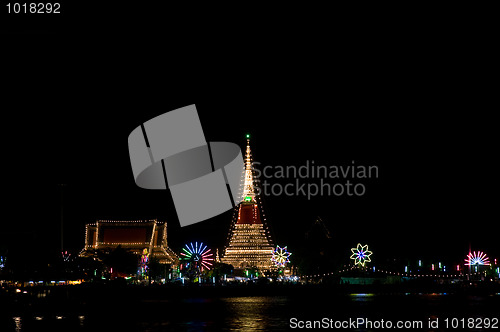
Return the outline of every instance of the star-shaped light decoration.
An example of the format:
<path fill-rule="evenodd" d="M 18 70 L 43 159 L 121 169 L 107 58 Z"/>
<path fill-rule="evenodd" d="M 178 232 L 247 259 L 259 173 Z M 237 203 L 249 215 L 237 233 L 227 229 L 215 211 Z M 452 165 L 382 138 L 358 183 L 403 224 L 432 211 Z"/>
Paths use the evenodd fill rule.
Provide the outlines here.
<path fill-rule="evenodd" d="M 349 257 L 355 261 L 355 265 L 359 265 L 364 266 L 366 262 L 371 262 L 370 256 L 372 255 L 372 252 L 368 250 L 368 245 L 364 245 L 364 246 L 359 243 L 358 243 L 356 248 L 352 248 L 351 250 L 353 254 Z"/>
<path fill-rule="evenodd" d="M 283 267 L 289 262 L 289 258 L 291 254 L 287 250 L 287 246 L 286 246 L 282 248 L 278 245 L 274 251 L 273 251 L 271 260 L 272 260 L 274 264 L 278 267 Z"/>

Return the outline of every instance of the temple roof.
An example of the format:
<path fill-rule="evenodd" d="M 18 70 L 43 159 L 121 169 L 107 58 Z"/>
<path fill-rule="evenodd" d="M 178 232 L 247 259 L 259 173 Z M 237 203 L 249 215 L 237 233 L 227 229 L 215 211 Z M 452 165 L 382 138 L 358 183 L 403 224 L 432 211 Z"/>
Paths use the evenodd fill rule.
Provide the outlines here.
<path fill-rule="evenodd" d="M 159 258 L 161 262 L 175 263 L 178 259 L 176 254 L 168 247 L 167 240 L 167 228 L 165 223 L 158 222 L 157 220 L 149 220 L 143 221 L 139 220 L 131 221 L 98 220 L 95 224 L 86 224 L 85 246 L 81 253 L 82 256 L 89 254 L 95 249 L 109 249 L 121 246 L 126 249 L 134 252 L 140 254 L 144 248 L 149 248 L 150 254 Z"/>

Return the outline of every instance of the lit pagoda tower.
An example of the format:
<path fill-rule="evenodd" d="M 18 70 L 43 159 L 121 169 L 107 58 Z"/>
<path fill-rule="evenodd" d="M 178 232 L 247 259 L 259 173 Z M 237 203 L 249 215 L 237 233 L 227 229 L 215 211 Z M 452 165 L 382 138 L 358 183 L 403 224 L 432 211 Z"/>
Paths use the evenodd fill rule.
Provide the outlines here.
<path fill-rule="evenodd" d="M 273 250 L 273 246 L 268 228 L 265 222 L 261 215 L 261 206 L 260 201 L 255 189 L 254 176 L 250 146 L 249 135 L 247 135 L 247 140 L 244 181 L 242 201 L 235 209 L 232 225 L 229 236 L 229 243 L 225 248 L 223 257 L 221 260 L 223 263 L 230 264 L 236 269 L 255 268 L 262 272 L 275 269 L 274 265 L 271 260 Z"/>

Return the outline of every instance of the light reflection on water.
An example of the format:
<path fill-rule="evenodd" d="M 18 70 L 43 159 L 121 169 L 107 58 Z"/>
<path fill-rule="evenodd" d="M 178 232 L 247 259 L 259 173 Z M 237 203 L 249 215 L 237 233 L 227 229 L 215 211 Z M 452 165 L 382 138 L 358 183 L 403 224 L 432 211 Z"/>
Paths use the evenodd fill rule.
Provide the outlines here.
<path fill-rule="evenodd" d="M 225 320 L 225 325 L 229 331 L 243 330 L 246 331 L 258 331 L 275 330 L 279 328 L 283 328 L 283 318 L 280 313 L 286 306 L 288 302 L 286 297 L 235 297 L 233 298 L 223 298 L 222 300 L 228 308 L 228 315 Z"/>
<path fill-rule="evenodd" d="M 83 327 L 84 325 L 85 316 L 80 315 L 79 317 L 78 315 L 79 323 L 80 327 Z"/>
<path fill-rule="evenodd" d="M 20 332 L 22 327 L 22 321 L 21 317 L 13 317 L 15 324 L 15 330 L 16 332 Z"/>
<path fill-rule="evenodd" d="M 323 317 L 341 319 L 361 317 L 376 317 L 386 319 L 398 319 L 402 317 L 425 320 L 431 317 L 446 317 L 452 314 L 466 314 L 471 317 L 490 314 L 492 308 L 498 307 L 499 296 L 456 296 L 443 293 L 430 293 L 376 294 L 368 293 L 338 294 L 325 292 L 321 294 L 294 296 L 268 296 L 207 298 L 201 297 L 172 298 L 168 302 L 163 299 L 134 302 L 133 309 L 128 304 L 112 312 L 96 310 L 85 314 L 70 311 L 56 314 L 46 312 L 43 316 L 39 313 L 23 316 L 24 315 L 9 316 L 10 326 L 7 330 L 0 323 L 0 331 L 14 331 L 19 332 L 48 330 L 55 331 L 147 331 L 151 332 L 160 331 L 280 331 L 289 330 L 290 318 L 295 317 L 304 320 L 319 320 Z M 123 308 L 131 310 L 124 314 Z M 107 321 L 107 325 L 102 324 Z"/>
<path fill-rule="evenodd" d="M 375 294 L 369 293 L 358 293 L 354 294 L 350 294 L 350 297 L 352 301 L 359 302 L 370 302 L 374 300 L 374 298 Z"/>

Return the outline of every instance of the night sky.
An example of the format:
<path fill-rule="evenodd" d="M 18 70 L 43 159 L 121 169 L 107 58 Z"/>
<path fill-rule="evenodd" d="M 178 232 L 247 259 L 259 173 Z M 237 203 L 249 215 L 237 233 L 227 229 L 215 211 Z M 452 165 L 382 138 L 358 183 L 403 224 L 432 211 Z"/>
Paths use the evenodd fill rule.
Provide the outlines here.
<path fill-rule="evenodd" d="M 435 44 L 431 52 L 401 44 L 397 47 L 390 43 L 366 43 L 366 47 L 349 48 L 315 39 L 282 36 L 279 43 L 272 38 L 260 39 L 257 32 L 245 30 L 234 39 L 227 35 L 210 38 L 209 32 L 187 42 L 189 50 L 157 37 L 151 43 L 129 29 L 122 35 L 109 30 L 104 34 L 80 32 L 74 34 L 52 33 L 36 36 L 24 34 L 12 38 L 10 65 L 2 79 L 7 87 L 2 88 L 4 209 L 1 237 L 2 248 L 43 260 L 46 253 L 56 253 L 60 245 L 61 184 L 65 184 L 63 203 L 65 248 L 77 253 L 84 245 L 84 225 L 100 219 L 130 220 L 155 218 L 168 224 L 168 241 L 176 252 L 185 242 L 201 241 L 222 249 L 232 217 L 232 210 L 196 225 L 180 228 L 169 191 L 144 190 L 135 186 L 129 159 L 127 141 L 129 133 L 140 124 L 162 113 L 191 104 L 196 104 L 207 141 L 237 142 L 244 149 L 246 133 L 250 133 L 254 159 L 263 165 L 303 166 L 308 159 L 318 165 L 378 165 L 379 178 L 361 181 L 367 187 L 363 197 L 263 197 L 265 211 L 277 244 L 298 248 L 318 215 L 322 218 L 336 242 L 347 251 L 358 242 L 369 243 L 375 254 L 385 257 L 441 257 L 459 263 L 470 249 L 483 250 L 491 257 L 499 256 L 498 233 L 494 228 L 498 223 L 498 122 L 492 118 L 498 93 L 490 80 L 495 76 L 486 56 L 474 57 L 441 49 Z"/>

